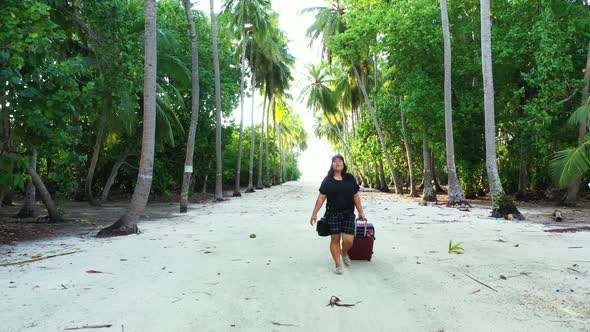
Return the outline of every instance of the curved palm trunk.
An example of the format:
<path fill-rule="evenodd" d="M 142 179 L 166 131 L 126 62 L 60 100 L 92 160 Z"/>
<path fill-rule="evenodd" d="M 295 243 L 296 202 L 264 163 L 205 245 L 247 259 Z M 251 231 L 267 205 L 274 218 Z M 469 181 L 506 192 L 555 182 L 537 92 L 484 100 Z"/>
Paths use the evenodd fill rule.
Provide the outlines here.
<path fill-rule="evenodd" d="M 143 135 L 139 171 L 137 182 L 127 213 L 112 225 L 99 231 L 97 236 L 100 237 L 126 235 L 134 233 L 138 233 L 137 223 L 139 216 L 144 210 L 148 200 L 152 181 L 155 142 L 156 108 L 157 43 L 156 36 L 157 7 L 156 0 L 145 0 L 145 48 L 144 71 L 144 94 L 143 117 Z"/>
<path fill-rule="evenodd" d="M 59 211 L 52 198 L 49 192 L 43 182 L 41 178 L 33 167 L 29 165 L 27 171 L 31 177 L 32 181 L 34 185 L 39 191 L 42 200 L 48 212 L 50 222 L 59 222 L 63 221 L 63 217 Z"/>
<path fill-rule="evenodd" d="M 410 139 L 407 133 L 407 124 L 404 112 L 401 110 L 401 115 L 402 133 L 404 141 L 404 146 L 405 148 L 408 167 L 410 186 L 410 196 L 417 197 L 415 181 L 414 167 L 411 149 Z"/>
<path fill-rule="evenodd" d="M 464 192 L 459 182 L 456 170 L 454 150 L 454 143 L 452 119 L 452 101 L 451 78 L 451 47 L 449 25 L 447 7 L 447 0 L 440 0 L 441 6 L 442 25 L 444 45 L 444 88 L 445 110 L 445 127 L 446 149 L 446 153 L 448 177 L 448 206 L 467 204 Z"/>
<path fill-rule="evenodd" d="M 563 204 L 567 206 L 576 206 L 577 195 L 580 187 L 581 181 L 581 177 L 579 176 L 574 179 L 574 181 L 569 185 L 567 195 L 563 201 Z M 590 43 L 589 46 L 585 71 L 585 86 L 582 92 L 582 105 L 585 105 L 589 103 L 590 75 Z M 581 122 L 579 126 L 578 141 L 578 145 L 583 145 L 588 126 L 588 122 Z"/>
<path fill-rule="evenodd" d="M 254 114 L 255 102 L 255 73 L 252 73 L 251 86 L 252 103 L 251 114 L 251 135 L 250 150 L 249 171 L 248 188 L 245 192 L 250 193 L 254 192 L 253 180 L 254 162 L 255 140 Z"/>
<path fill-rule="evenodd" d="M 481 37 L 482 59 L 482 69 L 484 88 L 484 107 L 485 129 L 486 165 L 490 190 L 492 195 L 492 217 L 504 217 L 512 213 L 514 217 L 522 220 L 524 218 L 513 203 L 506 195 L 503 189 L 497 166 L 496 157 L 495 115 L 494 106 L 494 93 L 492 67 L 491 32 L 490 7 L 490 0 L 480 0 L 481 12 Z"/>
<path fill-rule="evenodd" d="M 99 155 L 101 148 L 105 129 L 101 119 L 101 123 L 99 126 L 96 139 L 92 157 L 90 163 L 85 185 L 85 192 L 89 203 L 93 206 L 100 206 L 99 202 L 95 200 L 93 195 L 92 190 L 93 179 L 96 168 Z"/>
<path fill-rule="evenodd" d="M 107 201 L 111 189 L 118 174 L 120 167 L 124 164 L 126 159 L 129 155 L 129 151 L 127 148 L 125 151 L 119 158 L 115 163 L 107 180 L 103 189 L 101 196 L 101 203 L 103 203 Z"/>
<path fill-rule="evenodd" d="M 429 146 L 426 140 L 426 133 L 423 133 L 423 160 L 424 164 L 423 173 L 423 190 L 422 201 L 427 202 L 432 202 L 437 200 L 433 185 L 433 175 L 431 169 L 431 154 Z"/>
<path fill-rule="evenodd" d="M 355 65 L 353 63 L 353 68 L 360 88 L 365 100 L 366 104 L 375 127 L 387 162 L 392 174 L 393 182 L 394 180 L 395 192 L 397 194 L 403 194 L 402 182 L 397 171 L 394 167 L 385 142 L 381 129 L 380 125 L 377 118 L 374 110 L 371 104 L 367 93 L 366 88 Z"/>
<path fill-rule="evenodd" d="M 262 111 L 262 116 L 260 133 L 259 154 L 258 177 L 256 189 L 264 189 L 263 178 L 263 161 L 264 157 L 263 152 L 263 146 L 265 139 L 264 133 L 265 111 L 267 106 L 268 88 L 265 92 Z"/>
<path fill-rule="evenodd" d="M 183 3 L 189 27 L 189 32 L 191 39 L 191 61 L 192 67 L 191 71 L 192 77 L 192 107 L 191 120 L 188 138 L 181 191 L 180 206 L 180 212 L 183 213 L 187 212 L 188 208 L 188 196 L 193 170 L 194 148 L 199 112 L 199 101 L 200 97 L 199 76 L 198 39 L 194 22 L 193 17 L 190 0 L 183 0 Z"/>
<path fill-rule="evenodd" d="M 237 197 L 241 196 L 240 188 L 241 182 L 241 163 L 242 159 L 243 139 L 243 129 L 244 107 L 244 96 L 245 82 L 246 40 L 246 31 L 244 27 L 240 27 L 242 28 L 242 42 L 241 65 L 241 70 L 240 93 L 240 125 L 239 134 L 238 153 L 236 167 L 236 175 L 233 196 Z"/>
<path fill-rule="evenodd" d="M 34 217 L 35 213 L 36 197 L 36 188 L 32 180 L 27 180 L 26 193 L 25 201 L 23 206 L 16 216 L 18 218 L 23 218 Z M 37 170 L 37 150 L 33 148 L 31 152 L 31 162 L 30 166 L 35 173 Z"/>
<path fill-rule="evenodd" d="M 216 176 L 215 199 L 218 200 L 223 200 L 222 177 L 222 161 L 221 138 L 222 125 L 221 112 L 221 89 L 220 78 L 219 57 L 217 37 L 217 28 L 216 19 L 214 11 L 214 0 L 210 0 L 210 10 L 212 33 L 213 55 L 214 65 L 215 87 L 216 122 L 216 161 L 217 165 L 216 170 Z"/>

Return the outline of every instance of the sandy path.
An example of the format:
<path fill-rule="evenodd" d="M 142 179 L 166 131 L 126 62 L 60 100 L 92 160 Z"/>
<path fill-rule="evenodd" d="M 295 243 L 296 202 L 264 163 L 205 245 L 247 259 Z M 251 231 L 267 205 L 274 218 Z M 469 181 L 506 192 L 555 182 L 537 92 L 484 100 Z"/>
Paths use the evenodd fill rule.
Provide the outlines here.
<path fill-rule="evenodd" d="M 84 252 L 19 266 L 0 267 L 0 331 L 60 331 L 67 327 L 112 323 L 112 328 L 98 331 L 433 331 L 587 331 L 590 327 L 590 232 L 559 234 L 543 232 L 543 225 L 501 222 L 487 218 L 488 210 L 478 209 L 467 212 L 433 206 L 421 207 L 414 202 L 365 199 L 366 215 L 377 227 L 376 253 L 372 262 L 357 262 L 341 276 L 332 274 L 327 239 L 318 237 L 307 222 L 317 193 L 318 183 L 289 183 L 219 204 L 192 207 L 189 214 L 177 218 L 141 223 L 142 235 L 102 240 L 74 237 L 2 247 L 0 251 L 15 250 L 11 257 L 1 256 L 0 261 L 25 259 L 37 253 L 63 252 L 80 249 Z M 450 239 L 464 242 L 465 255 L 451 255 L 446 252 Z M 326 307 L 331 295 L 338 295 L 346 304 L 362 301 L 352 308 Z M 463 272 L 495 288 L 495 292 L 466 277 Z M 500 280 L 499 275 L 511 276 L 530 271 L 530 275 Z M 85 273 L 91 269 L 108 272 L 104 274 Z M 272 323 L 293 324 L 281 327 Z"/>

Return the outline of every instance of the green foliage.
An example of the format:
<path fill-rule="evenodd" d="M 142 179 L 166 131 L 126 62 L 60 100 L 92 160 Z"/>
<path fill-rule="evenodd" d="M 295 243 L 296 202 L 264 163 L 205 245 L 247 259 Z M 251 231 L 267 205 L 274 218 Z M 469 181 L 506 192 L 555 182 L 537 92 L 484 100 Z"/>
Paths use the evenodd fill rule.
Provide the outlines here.
<path fill-rule="evenodd" d="M 460 254 L 464 253 L 464 248 L 461 247 L 461 244 L 464 242 L 460 242 L 453 244 L 451 239 L 451 241 L 449 241 L 449 246 L 448 253 L 455 253 Z"/>
<path fill-rule="evenodd" d="M 492 40 L 498 148 L 498 163 L 504 187 L 511 193 L 517 190 L 521 160 L 526 165 L 528 189 L 541 191 L 553 184 L 552 173 L 564 183 L 575 175 L 587 175 L 585 148 L 576 148 L 577 130 L 566 123 L 579 123 L 585 119 L 584 107 L 579 108 L 579 95 L 584 85 L 583 75 L 590 38 L 590 8 L 579 1 L 547 0 L 539 1 L 520 0 L 516 1 L 493 1 L 492 6 Z M 311 79 L 319 77 L 317 68 L 338 67 L 347 74 L 322 76 L 321 82 L 339 81 L 335 77 L 347 77 L 341 82 L 357 80 L 350 72 L 352 66 L 357 66 L 374 106 L 395 165 L 404 178 L 409 174 L 401 128 L 400 112 L 405 114 L 416 175 L 421 178 L 422 132 L 426 130 L 426 138 L 433 151 L 436 168 L 444 178 L 446 159 L 443 83 L 443 45 L 439 2 L 428 1 L 396 2 L 382 0 L 335 1 L 331 6 L 306 10 L 315 15 L 315 21 L 308 30 L 308 39 L 321 41 L 329 61 L 311 68 L 308 73 Z M 459 180 L 471 198 L 487 183 L 484 153 L 483 85 L 481 68 L 479 1 L 460 0 L 449 3 L 449 12 L 452 55 L 452 101 L 456 163 Z M 308 94 L 308 108 L 316 113 L 319 107 L 325 115 L 317 116 L 316 134 L 327 138 L 338 151 L 344 149 L 335 129 L 348 134 L 348 143 L 358 167 L 381 158 L 375 130 L 363 112 L 366 108 L 365 103 L 356 104 L 361 113 L 357 114 L 355 107 L 348 107 L 356 87 L 350 86 L 347 99 L 335 91 L 343 90 L 327 84 L 335 95 L 336 111 L 330 103 L 320 101 L 330 99 L 320 93 Z M 355 116 L 354 128 L 345 116 L 333 117 L 331 122 L 326 121 L 325 114 L 342 113 L 348 117 Z M 555 152 L 560 150 L 553 167 L 548 167 Z"/>

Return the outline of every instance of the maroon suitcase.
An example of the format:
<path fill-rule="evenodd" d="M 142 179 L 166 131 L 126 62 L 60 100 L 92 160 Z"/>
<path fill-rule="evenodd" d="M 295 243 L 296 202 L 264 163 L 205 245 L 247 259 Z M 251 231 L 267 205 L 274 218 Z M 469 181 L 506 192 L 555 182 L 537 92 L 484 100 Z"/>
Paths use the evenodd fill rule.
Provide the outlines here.
<path fill-rule="evenodd" d="M 373 248 L 375 237 L 375 233 L 374 226 L 365 220 L 364 223 L 357 223 L 356 225 L 355 238 L 353 243 L 353 247 L 349 251 L 349 257 L 353 260 L 365 260 L 370 261 L 372 257 L 373 252 Z"/>

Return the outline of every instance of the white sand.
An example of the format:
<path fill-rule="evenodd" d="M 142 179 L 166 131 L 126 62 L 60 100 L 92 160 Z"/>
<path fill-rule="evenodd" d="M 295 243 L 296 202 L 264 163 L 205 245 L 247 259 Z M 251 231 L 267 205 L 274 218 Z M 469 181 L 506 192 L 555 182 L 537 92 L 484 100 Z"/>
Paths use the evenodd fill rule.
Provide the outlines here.
<path fill-rule="evenodd" d="M 3 262 L 25 259 L 37 253 L 64 252 L 79 248 L 83 252 L 19 266 L 0 267 L 0 331 L 60 331 L 67 327 L 112 323 L 112 328 L 100 331 L 439 331 L 590 331 L 590 232 L 562 234 L 543 232 L 543 225 L 504 222 L 487 218 L 489 210 L 477 209 L 467 212 L 436 206 L 422 207 L 411 201 L 364 200 L 367 218 L 376 225 L 377 239 L 372 262 L 356 262 L 341 276 L 333 274 L 327 238 L 319 238 L 308 222 L 319 183 L 289 183 L 219 204 L 192 206 L 189 213 L 178 218 L 140 223 L 141 235 L 107 239 L 71 237 L 2 247 L 0 253 L 12 248 L 14 255 L 0 257 Z M 447 254 L 448 241 L 464 241 L 465 254 Z M 363 301 L 351 308 L 325 306 L 332 295 L 339 296 L 345 304 Z M 469 279 L 463 272 L 495 288 L 496 292 Z M 530 275 L 500 280 L 499 275 L 510 276 L 531 271 Z M 111 274 L 87 274 L 91 268 Z M 281 327 L 272 322 L 296 325 Z"/>

